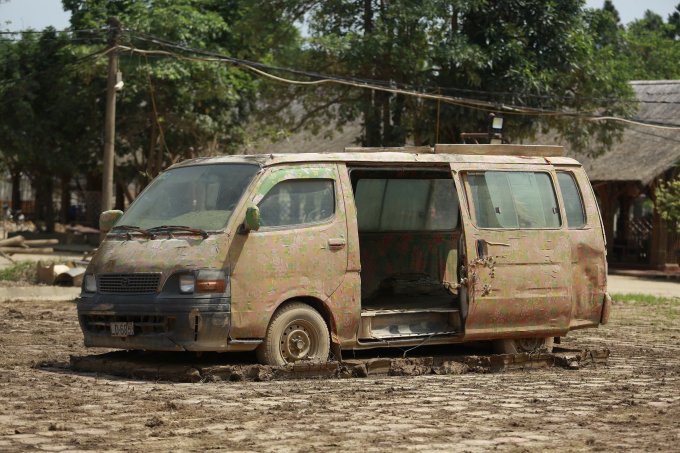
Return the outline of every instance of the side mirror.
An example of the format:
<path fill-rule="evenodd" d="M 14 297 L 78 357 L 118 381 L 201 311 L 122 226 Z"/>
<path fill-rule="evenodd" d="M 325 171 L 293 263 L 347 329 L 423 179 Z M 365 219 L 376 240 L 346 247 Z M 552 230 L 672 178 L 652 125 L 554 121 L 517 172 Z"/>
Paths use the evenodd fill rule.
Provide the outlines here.
<path fill-rule="evenodd" d="M 100 216 L 99 223 L 99 228 L 102 233 L 108 233 L 111 229 L 123 215 L 123 212 L 119 210 L 112 210 L 103 212 Z"/>
<path fill-rule="evenodd" d="M 260 212 L 258 206 L 252 206 L 247 208 L 244 225 L 246 231 L 258 231 L 260 227 Z"/>

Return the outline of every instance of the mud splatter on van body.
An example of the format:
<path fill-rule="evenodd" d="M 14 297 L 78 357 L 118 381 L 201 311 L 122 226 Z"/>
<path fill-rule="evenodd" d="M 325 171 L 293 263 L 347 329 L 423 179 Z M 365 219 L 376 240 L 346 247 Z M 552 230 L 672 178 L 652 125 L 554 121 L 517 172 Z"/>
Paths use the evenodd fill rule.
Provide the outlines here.
<path fill-rule="evenodd" d="M 598 326 L 606 299 L 605 245 L 598 209 L 585 172 L 575 160 L 557 157 L 512 157 L 527 152 L 521 147 L 508 145 L 508 156 L 449 154 L 369 153 L 321 154 L 202 158 L 177 164 L 165 172 L 188 167 L 255 163 L 262 167 L 230 209 L 225 227 L 205 237 L 185 231 L 160 231 L 153 237 L 134 231 L 114 231 L 105 239 L 87 271 L 91 275 L 155 273 L 160 275 L 154 295 L 145 300 L 145 316 L 179 317 L 179 313 L 169 313 L 160 300 L 169 297 L 216 319 L 228 319 L 219 334 L 202 332 L 220 322 L 191 321 L 183 331 L 139 331 L 137 338 L 115 338 L 104 327 L 95 336 L 81 318 L 86 343 L 94 346 L 148 348 L 161 338 L 189 350 L 210 350 L 200 339 L 221 336 L 219 350 L 263 349 L 274 342 L 304 355 L 323 332 L 344 349 L 468 341 L 483 339 L 505 341 L 563 336 L 571 329 Z M 518 226 L 484 225 L 468 175 L 501 172 L 527 177 L 530 184 L 515 190 L 516 201 L 500 200 L 501 191 L 487 199 L 491 210 L 483 214 L 504 221 L 508 208 L 498 203 L 512 202 L 520 211 Z M 139 297 L 122 289 L 114 296 L 84 291 L 78 307 L 82 315 L 112 315 L 108 323 L 133 314 L 129 307 Z M 373 215 L 391 219 L 381 231 L 361 230 L 356 199 L 356 184 L 362 177 L 384 180 L 382 202 L 367 205 Z M 225 293 L 181 292 L 174 276 L 188 273 L 198 279 L 202 268 L 225 270 Z M 576 180 L 585 222 L 577 228 L 570 227 L 564 200 L 555 174 L 568 171 Z M 446 179 L 453 183 L 458 221 L 446 223 L 446 206 L 434 203 L 432 179 Z M 279 327 L 276 314 L 292 300 L 309 306 Z M 249 231 L 242 226 L 247 208 L 257 206 L 262 220 L 259 228 Z M 212 186 L 192 191 L 202 207 Z M 493 256 L 494 266 L 468 266 Z M 104 301 L 114 309 L 96 310 Z M 370 169 L 370 173 L 352 172 L 362 166 Z M 271 350 L 261 357 L 270 361 Z M 537 214 L 543 223 L 534 225 Z M 214 178 L 205 184 L 221 183 Z"/>

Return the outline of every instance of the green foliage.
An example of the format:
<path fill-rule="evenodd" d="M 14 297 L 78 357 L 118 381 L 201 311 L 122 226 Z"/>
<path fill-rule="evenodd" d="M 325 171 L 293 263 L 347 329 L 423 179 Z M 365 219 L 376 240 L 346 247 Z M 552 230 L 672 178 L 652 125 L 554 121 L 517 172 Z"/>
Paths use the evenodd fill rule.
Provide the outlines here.
<path fill-rule="evenodd" d="M 602 10 L 589 10 L 588 15 L 589 27 L 597 42 L 597 59 L 611 61 L 613 71 L 619 74 L 627 80 L 655 80 L 676 79 L 680 78 L 680 43 L 675 40 L 678 35 L 677 25 L 680 24 L 680 5 L 676 7 L 677 11 L 669 16 L 669 23 L 664 23 L 663 18 L 650 10 L 646 11 L 643 18 L 632 22 L 625 28 L 619 23 L 618 14 L 612 5 L 606 5 Z"/>
<path fill-rule="evenodd" d="M 629 105 L 604 106 L 588 100 L 566 101 L 542 96 L 631 98 L 633 94 L 624 76 L 613 70 L 611 59 L 599 59 L 580 0 L 490 2 L 478 0 L 457 1 L 431 0 L 419 1 L 333 0 L 324 2 L 302 1 L 278 1 L 279 16 L 293 16 L 292 9 L 306 5 L 306 18 L 311 37 L 301 51 L 286 61 L 286 65 L 338 75 L 424 86 L 529 94 L 537 97 L 444 91 L 443 94 L 536 108 L 600 113 L 606 115 L 630 115 L 634 109 Z M 282 87 L 278 84 L 267 99 L 280 98 L 271 108 L 272 113 L 289 107 L 287 118 L 278 116 L 284 130 L 294 131 L 304 127 L 316 132 L 333 120 L 341 125 L 360 118 L 364 132 L 358 140 L 365 146 L 394 146 L 407 144 L 460 143 L 460 133 L 486 131 L 489 108 L 473 108 L 454 103 L 443 103 L 365 89 L 327 85 L 313 88 Z M 620 126 L 547 116 L 516 115 L 508 113 L 506 133 L 515 142 L 534 136 L 539 131 L 555 130 L 579 148 L 602 151 L 621 130 Z M 257 4 L 272 9 L 272 4 L 263 0 Z M 301 105 L 307 114 L 295 114 Z M 425 92 L 432 92 L 433 88 L 421 88 Z"/>
<path fill-rule="evenodd" d="M 669 222 L 674 223 L 678 226 L 678 231 L 680 231 L 680 180 L 675 180 L 664 183 L 663 181 L 656 189 L 655 194 L 656 198 L 655 203 L 656 208 L 663 218 Z"/>
<path fill-rule="evenodd" d="M 41 203 L 46 212 L 38 214 L 53 219 L 51 198 L 53 177 L 64 175 L 68 178 L 78 171 L 96 165 L 97 159 L 96 151 L 99 134 L 96 124 L 101 115 L 101 106 L 96 101 L 104 87 L 100 80 L 104 67 L 103 62 L 90 61 L 87 65 L 75 66 L 70 64 L 94 51 L 90 46 L 72 45 L 57 40 L 67 38 L 67 34 L 59 34 L 50 29 L 39 37 L 25 35 L 17 41 L 0 41 L 0 80 L 15 80 L 0 86 L 0 148 L 4 165 L 14 174 L 20 172 L 27 173 L 39 195 L 50 202 Z"/>

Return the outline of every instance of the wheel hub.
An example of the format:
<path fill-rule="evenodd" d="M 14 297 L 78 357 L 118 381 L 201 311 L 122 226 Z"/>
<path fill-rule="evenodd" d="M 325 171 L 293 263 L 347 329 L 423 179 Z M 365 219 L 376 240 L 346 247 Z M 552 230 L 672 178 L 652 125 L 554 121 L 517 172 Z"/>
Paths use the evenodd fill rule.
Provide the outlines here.
<path fill-rule="evenodd" d="M 310 334 L 310 329 L 302 323 L 296 322 L 298 323 L 292 323 L 285 329 L 281 343 L 281 351 L 284 358 L 289 362 L 302 360 L 309 357 L 312 347 L 313 340 Z"/>
<path fill-rule="evenodd" d="M 517 344 L 520 350 L 524 352 L 529 352 L 538 349 L 540 338 L 521 338 L 517 340 Z"/>

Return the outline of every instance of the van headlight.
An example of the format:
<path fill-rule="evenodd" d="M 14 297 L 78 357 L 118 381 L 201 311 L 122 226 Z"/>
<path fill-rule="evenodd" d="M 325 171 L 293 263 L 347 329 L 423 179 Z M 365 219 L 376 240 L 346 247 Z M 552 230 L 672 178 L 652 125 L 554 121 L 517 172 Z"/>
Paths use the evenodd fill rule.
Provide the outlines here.
<path fill-rule="evenodd" d="M 181 293 L 185 294 L 189 294 L 195 291 L 196 284 L 196 280 L 193 274 L 186 274 L 179 276 L 179 289 Z"/>
<path fill-rule="evenodd" d="M 97 287 L 96 278 L 93 274 L 89 274 L 84 276 L 83 283 L 83 288 L 85 292 L 92 293 L 96 293 L 97 291 Z"/>

